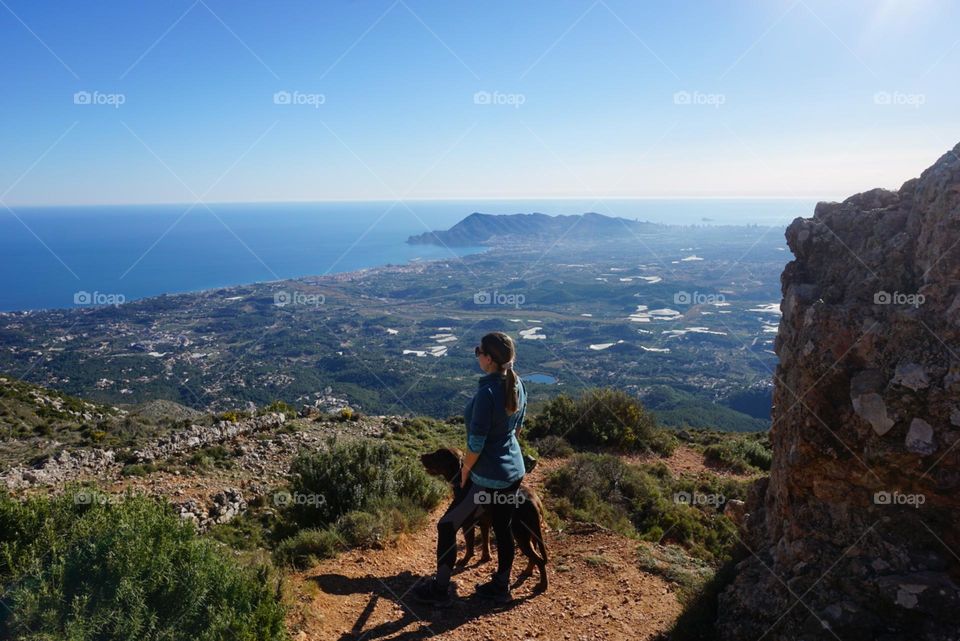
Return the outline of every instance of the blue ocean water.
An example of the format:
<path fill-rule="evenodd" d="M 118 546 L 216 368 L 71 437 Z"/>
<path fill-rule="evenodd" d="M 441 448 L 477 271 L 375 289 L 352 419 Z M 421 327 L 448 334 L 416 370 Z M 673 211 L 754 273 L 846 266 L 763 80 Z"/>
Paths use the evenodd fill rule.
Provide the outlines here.
<path fill-rule="evenodd" d="M 188 211 L 189 205 L 46 207 L 12 207 L 12 212 L 0 209 L 0 311 L 73 307 L 78 291 L 130 300 L 149 296 L 353 270 L 408 261 L 453 258 L 453 251 L 440 247 L 406 245 L 408 235 L 447 228 L 474 211 L 494 214 L 540 212 L 551 214 L 577 214 L 585 211 L 672 224 L 739 224 L 786 225 L 795 217 L 812 215 L 814 201 L 792 200 L 527 200 L 421 201 L 396 204 L 382 201 L 263 204 L 201 204 Z M 461 248 L 457 254 L 473 253 L 481 248 Z"/>

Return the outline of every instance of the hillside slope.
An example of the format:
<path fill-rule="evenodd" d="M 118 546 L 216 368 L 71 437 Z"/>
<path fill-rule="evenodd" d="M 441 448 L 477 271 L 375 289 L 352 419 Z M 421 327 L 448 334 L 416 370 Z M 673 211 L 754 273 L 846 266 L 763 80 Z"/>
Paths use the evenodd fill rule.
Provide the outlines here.
<path fill-rule="evenodd" d="M 548 531 L 550 587 L 545 593 L 535 593 L 536 574 L 514 589 L 514 604 L 496 609 L 471 597 L 475 585 L 488 580 L 496 561 L 481 565 L 474 563 L 454 576 L 461 598 L 448 609 L 435 610 L 416 603 L 408 593 L 424 577 L 430 577 L 435 569 L 436 531 L 430 526 L 380 550 L 353 550 L 293 576 L 296 606 L 288 620 L 293 639 L 358 639 L 404 641 L 432 639 L 455 641 L 522 639 L 548 639 L 634 641 L 659 638 L 670 631 L 684 607 L 678 583 L 667 579 L 676 568 L 663 575 L 644 570 L 643 559 L 669 552 L 662 546 L 629 538 L 590 524 L 575 524 L 568 529 Z M 663 461 L 674 475 L 695 477 L 719 472 L 704 465 L 702 455 L 685 446 Z M 543 480 L 565 461 L 544 460 L 529 477 L 529 483 L 544 495 Z M 515 581 L 526 562 L 518 552 L 514 573 Z M 441 506 L 428 521 L 434 524 L 446 506 Z"/>

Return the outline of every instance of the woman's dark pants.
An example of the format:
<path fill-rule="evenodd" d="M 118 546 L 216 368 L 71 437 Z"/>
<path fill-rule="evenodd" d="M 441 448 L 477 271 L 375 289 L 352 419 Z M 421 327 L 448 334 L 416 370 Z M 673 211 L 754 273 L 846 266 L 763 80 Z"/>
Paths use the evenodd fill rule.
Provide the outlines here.
<path fill-rule="evenodd" d="M 497 543 L 498 569 L 494 579 L 503 586 L 509 585 L 510 576 L 515 553 L 512 531 L 512 520 L 521 496 L 518 491 L 520 484 L 519 480 L 507 488 L 495 490 L 481 487 L 469 482 L 466 488 L 455 490 L 454 501 L 437 524 L 437 582 L 440 587 L 448 586 L 457 554 L 456 534 L 466 523 L 475 523 L 483 509 L 491 510 L 494 531 Z"/>

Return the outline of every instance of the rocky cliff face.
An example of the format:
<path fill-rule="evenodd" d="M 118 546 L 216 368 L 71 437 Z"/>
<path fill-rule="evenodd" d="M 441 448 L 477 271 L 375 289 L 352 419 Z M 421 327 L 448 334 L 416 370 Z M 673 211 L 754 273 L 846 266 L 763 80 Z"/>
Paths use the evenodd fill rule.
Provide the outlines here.
<path fill-rule="evenodd" d="M 787 265 L 782 276 L 782 316 L 776 347 L 780 361 L 775 376 L 773 427 L 774 460 L 769 481 L 757 487 L 743 536 L 749 551 L 737 568 L 737 578 L 721 597 L 719 628 L 724 639 L 805 639 L 960 640 L 960 333 L 960 144 L 897 192 L 875 189 L 836 203 L 819 203 L 812 218 L 794 220 L 785 234 L 796 259 Z"/>

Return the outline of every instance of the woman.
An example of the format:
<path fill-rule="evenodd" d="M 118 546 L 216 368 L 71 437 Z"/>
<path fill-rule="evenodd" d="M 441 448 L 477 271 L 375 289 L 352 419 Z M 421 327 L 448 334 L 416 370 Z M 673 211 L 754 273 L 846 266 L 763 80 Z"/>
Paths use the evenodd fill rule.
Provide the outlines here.
<path fill-rule="evenodd" d="M 498 567 L 490 582 L 476 586 L 476 595 L 503 603 L 511 601 L 510 578 L 515 551 L 511 523 L 520 496 L 518 489 L 526 472 L 517 437 L 522 426 L 526 407 L 526 394 L 522 382 L 513 370 L 515 348 L 513 340 L 501 331 L 484 335 L 475 353 L 479 366 L 486 373 L 479 381 L 479 389 L 466 407 L 467 449 L 459 479 L 452 479 L 455 489 L 453 502 L 437 525 L 437 572 L 434 578 L 418 586 L 413 595 L 420 601 L 438 606 L 448 605 L 456 595 L 456 587 L 450 579 L 457 552 L 456 532 L 484 506 L 491 510 L 497 545 Z"/>

